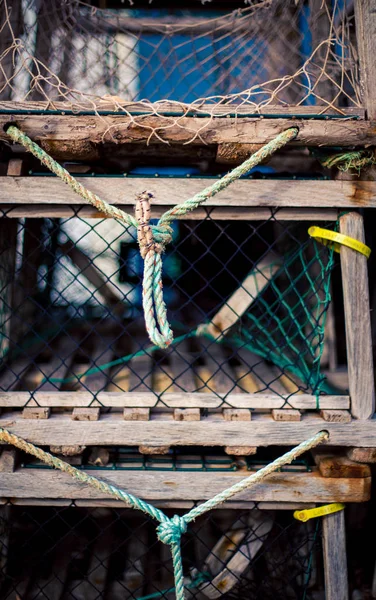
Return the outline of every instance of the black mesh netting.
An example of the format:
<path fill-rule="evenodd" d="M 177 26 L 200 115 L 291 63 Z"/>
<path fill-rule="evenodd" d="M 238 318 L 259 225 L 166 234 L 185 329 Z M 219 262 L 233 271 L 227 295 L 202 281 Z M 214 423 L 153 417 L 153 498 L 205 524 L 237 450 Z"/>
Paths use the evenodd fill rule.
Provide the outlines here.
<path fill-rule="evenodd" d="M 154 522 L 130 509 L 112 508 L 83 508 L 73 504 L 65 507 L 31 507 L 4 505 L 1 510 L 0 523 L 1 568 L 0 574 L 1 596 L 4 600 L 98 600 L 174 598 L 174 582 L 169 549 L 157 541 Z M 256 506 L 248 510 L 217 510 L 196 521 L 183 538 L 183 554 L 186 594 L 186 598 L 219 598 L 279 600 L 312 598 L 311 591 L 322 586 L 321 539 L 319 521 L 298 522 L 294 519 L 291 511 L 261 510 Z"/>
<path fill-rule="evenodd" d="M 231 221 L 221 220 L 185 221 L 174 224 L 174 240 L 163 257 L 164 295 L 176 340 L 166 352 L 152 346 L 146 335 L 141 300 L 142 262 L 134 231 L 113 220 L 84 218 L 72 210 L 75 216 L 58 219 L 16 219 L 4 217 L 9 225 L 0 254 L 0 271 L 3 306 L 1 318 L 2 364 L 0 386 L 3 391 L 25 391 L 24 405 L 32 400 L 42 405 L 44 392 L 71 391 L 89 392 L 86 405 L 97 400 L 105 406 L 111 406 L 111 392 L 138 392 L 147 394 L 146 407 L 162 404 L 172 392 L 200 392 L 213 394 L 218 406 L 226 406 L 226 400 L 240 393 L 272 393 L 284 398 L 301 391 L 311 394 L 334 393 L 321 372 L 320 361 L 328 361 L 324 343 L 325 319 L 330 300 L 330 276 L 333 264 L 332 251 L 310 238 L 307 232 L 310 223 L 278 220 L 278 213 L 263 221 Z M 132 406 L 132 393 L 127 396 L 128 405 Z"/>

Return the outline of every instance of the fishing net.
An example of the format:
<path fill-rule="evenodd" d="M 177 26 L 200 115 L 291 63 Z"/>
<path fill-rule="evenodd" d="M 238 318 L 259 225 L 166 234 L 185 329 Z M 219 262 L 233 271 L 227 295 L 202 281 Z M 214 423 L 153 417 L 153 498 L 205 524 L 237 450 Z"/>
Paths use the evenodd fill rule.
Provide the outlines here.
<path fill-rule="evenodd" d="M 110 114 L 122 112 L 128 118 L 127 129 L 138 123 L 156 139 L 163 140 L 163 131 L 176 126 L 191 131 L 190 142 L 197 138 L 213 116 L 251 116 L 266 112 L 275 116 L 304 112 L 313 116 L 328 115 L 342 116 L 344 108 L 358 110 L 360 103 L 352 2 L 345 0 L 312 0 L 305 2 L 269 0 L 232 3 L 215 0 L 210 2 L 190 1 L 185 6 L 160 0 L 124 2 L 120 9 L 117 3 L 73 0 L 48 2 L 40 0 L 2 0 L 0 7 L 0 100 L 27 101 L 19 110 L 41 110 L 40 101 L 46 114 L 74 112 Z M 184 119 L 191 115 L 208 118 L 196 124 Z"/>

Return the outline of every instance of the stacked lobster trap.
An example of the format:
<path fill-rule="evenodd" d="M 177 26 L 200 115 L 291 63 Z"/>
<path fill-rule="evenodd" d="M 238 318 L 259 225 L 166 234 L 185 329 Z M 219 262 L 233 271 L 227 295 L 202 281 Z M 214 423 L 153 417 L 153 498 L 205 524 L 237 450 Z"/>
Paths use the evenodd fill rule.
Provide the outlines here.
<path fill-rule="evenodd" d="M 319 504 L 367 501 L 370 494 L 370 469 L 365 463 L 374 453 L 374 387 L 365 235 L 361 210 L 374 205 L 375 92 L 371 66 L 376 44 L 371 28 L 376 18 L 369 1 L 314 1 L 187 2 L 178 8 L 166 0 L 118 2 L 4 0 L 0 5 L 0 408 L 0 427 L 48 450 L 83 473 L 90 473 L 173 514 L 182 514 L 274 460 L 284 446 L 291 447 L 324 430 L 330 435 L 327 446 L 279 471 L 226 504 L 193 522 L 183 537 L 184 592 L 187 598 L 324 598 L 347 598 L 344 511 L 324 515 Z M 4 445 L 0 460 L 0 581 L 1 597 L 12 599 L 133 599 L 172 598 L 176 592 L 170 553 L 157 540 L 151 518 L 136 513 L 102 492 L 71 480 L 33 457 Z M 323 519 L 309 519 L 317 507 Z"/>

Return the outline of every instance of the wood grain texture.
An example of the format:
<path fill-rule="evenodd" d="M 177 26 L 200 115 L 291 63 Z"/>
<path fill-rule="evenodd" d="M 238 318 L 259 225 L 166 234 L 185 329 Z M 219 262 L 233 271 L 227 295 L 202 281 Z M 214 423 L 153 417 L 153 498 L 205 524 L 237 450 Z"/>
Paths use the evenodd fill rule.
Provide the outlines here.
<path fill-rule="evenodd" d="M 326 600 L 348 600 L 348 582 L 347 569 L 346 546 L 345 518 L 343 510 L 336 513 L 322 517 L 323 537 L 323 550 L 325 583 L 325 594 Z"/>
<path fill-rule="evenodd" d="M 320 411 L 320 415 L 325 421 L 330 422 L 338 422 L 347 423 L 351 422 L 351 415 L 348 411 L 344 410 L 338 410 L 324 409 Z"/>
<path fill-rule="evenodd" d="M 107 216 L 98 212 L 95 208 L 86 205 L 73 208 L 71 205 L 41 204 L 30 205 L 26 204 L 10 205 L 0 204 L 0 216 L 5 215 L 8 219 L 27 218 L 64 218 L 77 216 L 77 210 L 79 210 L 79 218 L 97 218 L 102 219 Z M 266 220 L 272 217 L 272 209 L 266 208 L 254 208 L 236 207 L 228 208 L 225 206 L 212 207 L 207 209 L 203 208 L 196 210 L 186 216 L 186 220 L 201 220 L 207 218 L 209 213 L 214 220 Z M 320 208 L 316 209 L 296 208 L 278 208 L 278 220 L 301 221 L 336 221 L 338 214 L 337 209 Z M 153 207 L 153 217 L 156 218 L 161 216 L 166 210 L 160 206 Z M 129 206 L 123 206 L 122 210 L 127 213 L 133 213 L 133 207 Z"/>
<path fill-rule="evenodd" d="M 122 100 L 116 102 L 118 115 L 122 116 L 121 109 L 125 114 L 135 112 L 147 115 L 166 112 L 170 113 L 183 114 L 187 112 L 192 115 L 199 115 L 205 113 L 223 116 L 233 113 L 242 116 L 250 113 L 250 107 L 246 104 L 220 104 L 200 103 L 196 105 L 164 100 L 153 103 L 147 102 L 135 102 Z M 72 110 L 72 103 L 61 101 L 35 101 L 31 100 L 23 101 L 8 101 L 4 99 L 0 102 L 0 111 L 42 111 L 53 110 L 65 112 Z M 260 108 L 260 114 L 271 115 L 299 115 L 312 116 L 312 106 L 295 106 L 267 105 Z M 362 107 L 347 107 L 341 108 L 318 105 L 314 107 L 316 116 L 322 114 L 323 119 L 329 114 L 340 116 L 357 117 L 364 119 L 366 113 Z M 114 107 L 113 101 L 106 99 L 100 99 L 100 106 L 96 107 L 98 111 L 111 111 Z M 80 111 L 93 112 L 94 106 L 92 102 L 81 101 L 79 105 Z M 141 22 L 137 17 L 137 23 Z"/>
<path fill-rule="evenodd" d="M 349 379 L 349 389 L 351 401 L 351 414 L 358 419 L 368 419 L 374 414 L 375 406 L 375 399 L 372 346 L 369 295 L 367 263 L 367 259 L 364 255 L 342 245 L 340 253 L 344 302 L 346 337 L 347 356 Z M 340 218 L 340 233 L 356 239 L 364 243 L 365 239 L 363 223 L 363 218 L 358 213 L 348 213 Z"/>
<path fill-rule="evenodd" d="M 329 445 L 340 446 L 376 447 L 376 419 L 362 421 L 354 419 L 351 423 L 328 423 L 313 415 L 303 414 L 300 422 L 275 422 L 269 414 L 253 414 L 251 422 L 225 421 L 221 415 L 210 415 L 195 422 L 175 421 L 159 415 L 146 422 L 134 422 L 124 421 L 122 413 L 102 415 L 100 421 L 72 421 L 69 415 L 59 414 L 52 414 L 48 420 L 33 420 L 33 427 L 17 413 L 9 412 L 0 416 L 0 426 L 5 428 L 37 445 L 93 445 L 110 446 L 114 445 L 183 446 L 199 445 L 206 446 L 245 446 L 296 445 L 311 437 L 324 429 L 330 433 Z"/>
<path fill-rule="evenodd" d="M 11 141 L 4 128 L 8 123 L 16 122 L 20 129 L 50 154 L 60 159 L 65 159 L 98 160 L 101 145 L 110 143 L 115 145 L 142 142 L 146 144 L 165 142 L 175 144 L 191 144 L 197 146 L 235 142 L 242 143 L 265 144 L 290 127 L 299 127 L 299 133 L 291 145 L 335 146 L 373 145 L 376 139 L 375 124 L 371 121 L 339 119 L 321 120 L 277 118 L 269 119 L 242 117 L 229 117 L 225 119 L 218 117 L 193 118 L 189 117 L 170 117 L 155 115 L 128 116 L 123 114 L 118 116 L 93 115 L 75 116 L 14 114 L 10 115 L 0 114 L 0 141 Z M 157 131 L 158 136 L 153 133 Z"/>
<path fill-rule="evenodd" d="M 103 479 L 147 500 L 206 500 L 249 475 L 251 472 L 196 472 L 192 478 L 192 472 L 174 471 L 137 471 L 89 470 L 90 474 Z M 369 499 L 370 489 L 370 478 L 362 479 L 323 479 L 315 468 L 311 473 L 280 472 L 274 473 L 262 482 L 242 493 L 235 499 L 239 501 L 308 502 L 362 502 Z M 97 490 L 74 481 L 67 475 L 57 471 L 27 468 L 11 473 L 0 473 L 1 494 L 6 497 L 29 498 L 39 498 L 108 499 L 107 495 Z"/>
<path fill-rule="evenodd" d="M 300 421 L 301 419 L 301 414 L 299 410 L 293 409 L 276 409 L 272 410 L 272 416 L 275 421 L 289 421 L 291 422 L 296 421 Z"/>
<path fill-rule="evenodd" d="M 248 218 L 256 218 L 257 212 L 263 220 L 269 207 L 279 207 L 291 210 L 284 218 L 289 220 L 293 216 L 291 208 L 356 208 L 376 206 L 376 181 L 322 180 L 271 180 L 243 179 L 234 182 L 227 188 L 206 201 L 204 208 L 190 212 L 191 218 L 199 219 L 206 213 L 205 207 L 224 207 L 228 210 L 236 207 L 244 210 L 257 209 L 256 213 L 251 211 Z M 152 210 L 152 216 L 159 216 L 163 210 L 180 203 L 212 184 L 216 179 L 193 178 L 116 177 L 112 178 L 98 177 L 77 177 L 78 181 L 108 202 L 124 208 L 130 207 L 133 215 L 135 196 L 143 189 L 149 189 L 154 195 Z M 63 205 L 66 210 L 68 205 L 84 205 L 83 199 L 56 177 L 44 178 L 29 176 L 16 178 L 0 177 L 0 204 L 10 209 L 9 205 L 29 205 L 31 212 L 34 205 Z M 307 218 L 320 218 L 319 214 L 312 215 L 308 213 Z M 88 208 L 99 217 L 104 217 L 89 206 Z M 303 219 L 301 214 L 297 214 L 295 218 Z"/>
<path fill-rule="evenodd" d="M 72 420 L 77 421 L 98 421 L 100 413 L 100 409 L 96 407 L 92 408 L 86 408 L 78 407 L 73 409 L 72 416 Z"/>
<path fill-rule="evenodd" d="M 23 408 L 22 415 L 24 419 L 48 419 L 50 415 L 50 408 L 44 407 L 28 407 L 30 406 Z"/>
<path fill-rule="evenodd" d="M 70 392 L 35 392 L 31 401 L 30 392 L 0 392 L 0 408 L 16 408 L 27 405 L 31 407 L 35 406 L 55 408 L 93 407 L 132 408 L 150 408 L 162 406 L 168 408 L 219 408 L 225 403 L 224 408 L 267 409 L 279 409 L 286 405 L 290 408 L 309 410 L 315 410 L 317 406 L 317 398 L 309 394 L 298 394 L 294 396 L 281 396 L 277 394 L 259 393 L 251 394 L 244 392 L 225 394 L 197 392 L 179 392 L 163 394 L 160 401 L 153 392 L 98 392 L 97 401 L 93 401 L 93 392 L 82 391 Z M 350 409 L 350 399 L 347 395 L 333 396 L 327 396 L 319 397 L 319 406 L 323 409 Z M 137 363 L 137 373 L 140 374 L 139 363 Z"/>
<path fill-rule="evenodd" d="M 231 456 L 246 456 L 255 455 L 257 452 L 257 447 L 251 446 L 226 446 L 224 449 L 225 453 Z"/>
<path fill-rule="evenodd" d="M 350 460 L 361 463 L 376 463 L 376 448 L 359 448 L 356 447 L 352 448 L 348 448 L 347 455 Z"/>
<path fill-rule="evenodd" d="M 341 449 L 330 449 L 318 447 L 312 450 L 313 457 L 321 475 L 324 477 L 345 478 L 362 478 L 371 476 L 371 471 L 368 465 L 352 461 L 345 455 Z"/>
<path fill-rule="evenodd" d="M 374 0 L 355 0 L 354 10 L 355 10 L 356 35 L 357 41 L 357 49 L 359 56 L 360 76 L 363 104 L 366 110 L 366 115 L 368 119 L 372 119 L 376 118 L 376 64 L 375 60 L 376 50 L 376 6 Z"/>

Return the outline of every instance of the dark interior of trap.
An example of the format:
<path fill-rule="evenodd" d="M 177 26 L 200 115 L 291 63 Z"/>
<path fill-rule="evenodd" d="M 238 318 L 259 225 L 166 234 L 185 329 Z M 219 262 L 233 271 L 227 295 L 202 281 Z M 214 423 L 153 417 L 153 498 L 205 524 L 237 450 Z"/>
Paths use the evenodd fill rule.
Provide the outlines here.
<path fill-rule="evenodd" d="M 2 564 L 8 563 L 7 572 L 1 575 L 2 598 L 9 600 L 19 598 L 23 600 L 39 599 L 70 600 L 104 598 L 109 600 L 153 598 L 174 598 L 174 584 L 169 549 L 157 541 L 154 522 L 130 509 L 112 508 L 87 508 L 74 504 L 57 507 L 36 507 L 14 506 L 10 503 L 2 507 L 0 520 L 2 549 Z M 319 522 L 302 523 L 293 519 L 291 511 L 261 510 L 255 505 L 253 509 L 236 511 L 223 509 L 212 512 L 208 517 L 198 519 L 190 529 L 190 535 L 183 538 L 183 546 L 186 594 L 188 598 L 241 598 L 276 599 L 315 598 L 315 593 L 322 585 L 321 533 Z"/>

